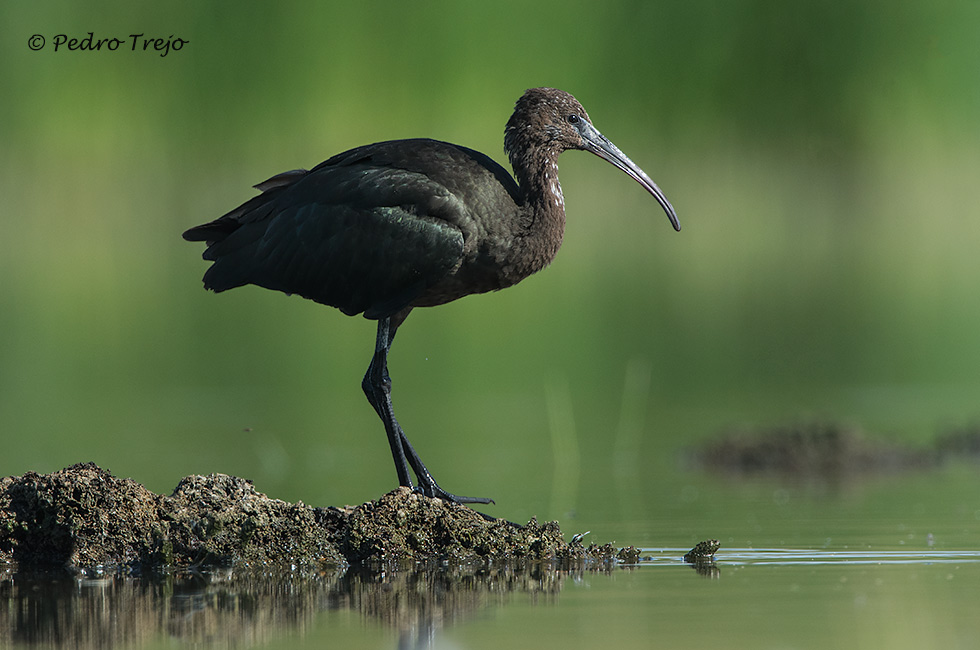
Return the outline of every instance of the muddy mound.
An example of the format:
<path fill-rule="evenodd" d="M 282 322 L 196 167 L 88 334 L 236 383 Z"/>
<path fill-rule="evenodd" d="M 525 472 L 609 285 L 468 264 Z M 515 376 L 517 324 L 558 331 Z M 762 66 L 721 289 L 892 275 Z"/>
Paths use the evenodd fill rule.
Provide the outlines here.
<path fill-rule="evenodd" d="M 359 506 L 319 508 L 273 499 L 257 491 L 249 480 L 220 474 L 184 477 L 170 496 L 154 494 L 132 479 L 121 479 L 92 463 L 80 464 L 44 476 L 32 472 L 0 480 L 0 562 L 29 566 L 57 566 L 77 569 L 98 566 L 142 570 L 166 567 L 215 566 L 306 566 L 359 564 L 375 562 L 489 562 L 496 561 L 613 562 L 618 551 L 610 545 L 583 547 L 579 542 L 566 543 L 556 522 L 539 524 L 533 519 L 524 526 L 485 516 L 462 505 L 425 497 L 403 487 Z"/>

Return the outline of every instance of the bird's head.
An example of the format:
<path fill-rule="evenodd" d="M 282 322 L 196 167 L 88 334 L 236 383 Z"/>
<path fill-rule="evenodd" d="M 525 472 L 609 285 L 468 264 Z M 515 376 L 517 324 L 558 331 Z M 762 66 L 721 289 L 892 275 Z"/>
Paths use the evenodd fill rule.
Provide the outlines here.
<path fill-rule="evenodd" d="M 626 173 L 643 186 L 662 206 L 675 230 L 680 230 L 679 222 L 672 206 L 658 186 L 616 146 L 596 129 L 581 103 L 569 93 L 554 88 L 534 88 L 526 91 L 517 102 L 513 113 L 505 128 L 505 150 L 516 171 L 521 168 L 528 169 L 541 162 L 537 158 L 542 157 L 552 160 L 563 151 L 570 149 L 586 150 L 602 158 Z"/>
<path fill-rule="evenodd" d="M 516 103 L 514 112 L 507 124 L 505 131 L 505 149 L 509 155 L 525 151 L 544 147 L 556 153 L 569 149 L 583 149 L 584 145 L 581 128 L 582 123 L 591 125 L 591 121 L 583 106 L 569 93 L 554 88 L 533 88 L 526 91 Z"/>

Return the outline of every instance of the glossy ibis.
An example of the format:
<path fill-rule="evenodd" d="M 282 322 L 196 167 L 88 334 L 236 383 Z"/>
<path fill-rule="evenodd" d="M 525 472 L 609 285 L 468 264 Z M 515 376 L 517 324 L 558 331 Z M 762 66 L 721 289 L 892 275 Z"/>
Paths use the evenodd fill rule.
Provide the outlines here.
<path fill-rule="evenodd" d="M 393 415 L 387 357 L 395 332 L 414 308 L 444 304 L 467 295 L 508 288 L 551 263 L 562 241 L 565 222 L 564 202 L 556 163 L 560 153 L 573 148 L 592 152 L 631 176 L 656 198 L 677 231 L 680 227 L 674 210 L 656 183 L 593 126 L 583 106 L 570 94 L 556 89 L 536 88 L 524 92 L 506 126 L 504 145 L 517 181 L 488 156 L 465 147 L 425 138 L 379 142 L 340 153 L 312 169 L 283 172 L 256 186 L 262 192 L 217 220 L 183 232 L 185 240 L 207 242 L 204 259 L 214 262 L 204 275 L 205 288 L 218 292 L 249 284 L 298 295 L 378 322 L 375 352 L 361 384 L 368 400 L 383 421 L 401 486 L 413 487 L 410 466 L 424 495 L 466 503 L 492 503 L 491 499 L 456 496 L 439 487 Z"/>

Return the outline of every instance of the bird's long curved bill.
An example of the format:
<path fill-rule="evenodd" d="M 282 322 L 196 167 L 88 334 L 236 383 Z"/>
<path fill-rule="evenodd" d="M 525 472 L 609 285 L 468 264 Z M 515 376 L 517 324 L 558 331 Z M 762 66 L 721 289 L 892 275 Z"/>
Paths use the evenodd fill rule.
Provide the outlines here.
<path fill-rule="evenodd" d="M 662 191 L 652 179 L 616 146 L 589 123 L 583 119 L 581 130 L 586 149 L 607 161 L 626 173 L 644 187 L 660 204 L 666 213 L 675 231 L 680 231 L 681 227 L 674 209 Z"/>

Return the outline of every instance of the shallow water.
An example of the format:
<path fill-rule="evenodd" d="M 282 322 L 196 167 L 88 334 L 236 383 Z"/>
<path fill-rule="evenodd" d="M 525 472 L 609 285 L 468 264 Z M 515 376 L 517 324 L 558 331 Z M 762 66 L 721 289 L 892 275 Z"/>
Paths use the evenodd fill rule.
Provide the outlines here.
<path fill-rule="evenodd" d="M 0 647 L 145 648 L 201 647 L 272 648 L 334 647 L 357 648 L 782 648 L 980 648 L 980 625 L 975 614 L 980 592 L 980 475 L 975 464 L 964 462 L 937 469 L 820 480 L 814 478 L 722 476 L 675 468 L 650 473 L 632 490 L 598 484 L 561 521 L 565 536 L 592 531 L 583 541 L 640 547 L 640 562 L 591 570 L 560 570 L 548 565 L 363 570 L 173 573 L 137 578 L 86 576 L 0 574 Z M 711 566 L 685 564 L 682 556 L 700 539 L 718 538 L 722 544 Z M 498 514 L 508 514 L 515 508 L 497 504 Z"/>
<path fill-rule="evenodd" d="M 980 640 L 975 604 L 980 601 L 980 551 L 947 549 L 803 548 L 722 548 L 711 566 L 696 566 L 683 562 L 684 548 L 642 548 L 640 563 L 596 571 L 563 571 L 544 566 L 422 570 L 309 572 L 222 572 L 134 578 L 88 576 L 74 579 L 55 575 L 9 575 L 0 588 L 0 647 L 287 647 L 448 648 L 525 647 L 703 648 L 707 647 L 798 648 L 854 647 L 871 648 L 973 648 Z"/>

